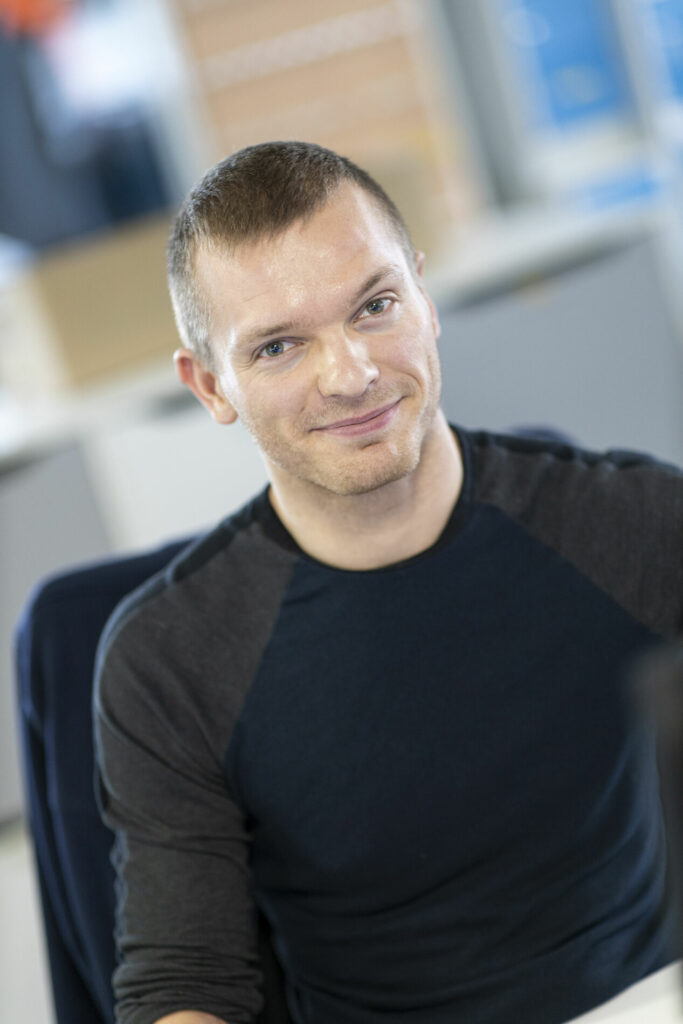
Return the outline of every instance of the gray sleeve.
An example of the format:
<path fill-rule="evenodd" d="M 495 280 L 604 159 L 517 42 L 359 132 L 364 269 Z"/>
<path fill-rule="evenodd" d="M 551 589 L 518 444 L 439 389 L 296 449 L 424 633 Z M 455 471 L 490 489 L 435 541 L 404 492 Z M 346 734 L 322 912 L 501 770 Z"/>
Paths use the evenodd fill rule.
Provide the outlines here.
<path fill-rule="evenodd" d="M 126 601 L 110 622 L 99 647 L 95 686 L 95 740 L 98 796 L 105 822 L 116 831 L 115 862 L 118 874 L 117 943 L 121 962 L 113 977 L 119 1024 L 150 1024 L 168 1013 L 190 1009 L 213 1014 L 233 1024 L 250 1023 L 262 1008 L 262 981 L 249 867 L 250 839 L 243 808 L 233 797 L 224 769 L 225 753 L 278 612 L 295 557 L 270 544 L 256 522 L 232 531 L 220 530 L 206 538 L 169 574 L 156 578 Z"/>
<path fill-rule="evenodd" d="M 96 687 L 95 718 L 98 793 L 105 822 L 117 832 L 114 859 L 118 875 L 117 939 L 120 963 L 113 977 L 119 1024 L 150 1024 L 168 1013 L 190 1009 L 211 1013 L 235 1024 L 252 1021 L 262 1006 L 254 908 L 249 893 L 248 853 L 249 839 L 241 810 L 232 799 L 201 713 L 178 681 L 169 690 L 168 679 L 174 659 L 167 660 L 160 645 L 152 643 L 153 657 L 137 623 L 120 630 L 101 664 Z"/>
<path fill-rule="evenodd" d="M 683 474 L 679 469 L 634 452 L 609 452 L 602 455 L 566 448 L 546 452 L 539 443 L 506 439 L 505 445 L 494 440 L 479 450 L 479 498 L 512 516 L 533 535 L 569 561 L 641 623 L 668 640 L 681 635 L 683 628 Z"/>

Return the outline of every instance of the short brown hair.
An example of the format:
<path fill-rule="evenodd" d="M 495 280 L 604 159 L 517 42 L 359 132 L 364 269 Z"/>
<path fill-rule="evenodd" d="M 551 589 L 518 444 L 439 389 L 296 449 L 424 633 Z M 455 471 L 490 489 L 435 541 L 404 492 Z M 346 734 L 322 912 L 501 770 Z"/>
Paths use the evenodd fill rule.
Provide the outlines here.
<path fill-rule="evenodd" d="M 262 143 L 242 149 L 212 167 L 188 194 L 172 225 L 167 247 L 167 267 L 169 287 L 178 329 L 183 343 L 194 351 L 208 367 L 214 366 L 210 341 L 210 311 L 196 284 L 194 269 L 195 257 L 200 244 L 217 243 L 231 251 L 239 244 L 277 235 L 296 221 L 310 216 L 326 203 L 333 193 L 345 182 L 356 184 L 373 198 L 395 232 L 408 260 L 409 266 L 414 267 L 415 251 L 405 223 L 398 209 L 382 188 L 370 175 L 347 158 L 314 144 L 291 141 Z"/>

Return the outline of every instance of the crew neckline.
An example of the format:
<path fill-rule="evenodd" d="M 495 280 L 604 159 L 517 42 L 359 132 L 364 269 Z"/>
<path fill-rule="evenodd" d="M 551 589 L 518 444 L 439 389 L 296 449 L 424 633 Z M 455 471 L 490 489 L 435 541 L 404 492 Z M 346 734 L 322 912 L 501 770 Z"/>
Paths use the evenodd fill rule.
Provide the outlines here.
<path fill-rule="evenodd" d="M 460 450 L 462 461 L 463 477 L 460 492 L 441 533 L 434 543 L 427 548 L 407 558 L 370 569 L 349 569 L 321 561 L 305 551 L 290 533 L 276 512 L 269 498 L 270 485 L 266 486 L 254 499 L 254 514 L 267 537 L 277 545 L 305 561 L 328 571 L 353 575 L 374 574 L 406 568 L 431 557 L 448 545 L 463 528 L 468 519 L 472 503 L 472 457 L 469 433 L 455 424 L 449 424 Z"/>

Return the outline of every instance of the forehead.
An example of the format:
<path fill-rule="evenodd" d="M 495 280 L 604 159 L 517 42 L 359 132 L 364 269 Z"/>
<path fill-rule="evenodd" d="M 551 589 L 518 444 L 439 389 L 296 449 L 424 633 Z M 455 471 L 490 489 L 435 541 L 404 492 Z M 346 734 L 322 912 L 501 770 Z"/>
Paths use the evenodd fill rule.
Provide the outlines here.
<path fill-rule="evenodd" d="M 301 316 L 315 316 L 318 303 L 326 308 L 336 299 L 340 301 L 377 267 L 393 262 L 408 271 L 406 258 L 394 227 L 372 198 L 356 186 L 344 184 L 323 207 L 306 220 L 296 222 L 277 236 L 238 246 L 231 253 L 219 247 L 200 247 L 195 263 L 197 282 L 211 312 L 212 335 L 218 338 L 248 329 L 252 322 L 272 317 L 296 319 Z"/>

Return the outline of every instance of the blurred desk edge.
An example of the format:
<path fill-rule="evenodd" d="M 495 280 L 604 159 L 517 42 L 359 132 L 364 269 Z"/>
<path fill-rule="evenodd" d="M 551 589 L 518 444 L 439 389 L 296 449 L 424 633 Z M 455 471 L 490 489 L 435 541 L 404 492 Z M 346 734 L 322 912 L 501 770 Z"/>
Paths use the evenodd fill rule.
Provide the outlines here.
<path fill-rule="evenodd" d="M 683 1020 L 683 991 L 681 985 L 681 963 L 674 963 L 643 979 L 608 1002 L 573 1020 L 567 1024 L 680 1024 Z"/>

